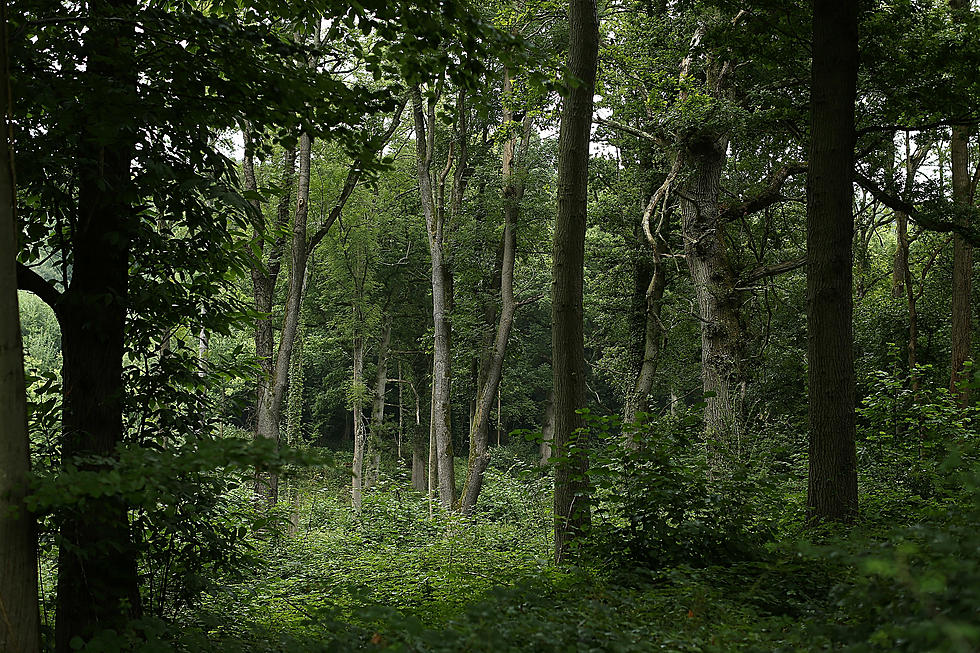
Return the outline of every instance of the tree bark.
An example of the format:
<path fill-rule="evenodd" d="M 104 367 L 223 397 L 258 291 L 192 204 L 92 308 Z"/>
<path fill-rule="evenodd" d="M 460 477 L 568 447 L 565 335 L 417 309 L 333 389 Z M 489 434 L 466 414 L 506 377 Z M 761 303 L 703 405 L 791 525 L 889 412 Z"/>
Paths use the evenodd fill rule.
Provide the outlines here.
<path fill-rule="evenodd" d="M 462 494 L 460 508 L 463 513 L 469 513 L 476 506 L 489 458 L 488 446 L 490 417 L 494 402 L 498 396 L 505 354 L 517 307 L 514 294 L 514 275 L 516 260 L 516 229 L 520 214 L 520 206 L 526 187 L 523 175 L 515 175 L 515 162 L 526 155 L 530 134 L 530 118 L 524 117 L 520 141 L 513 123 L 513 112 L 508 103 L 511 99 L 512 85 L 509 69 L 505 69 L 504 84 L 503 122 L 510 128 L 511 134 L 503 144 L 502 169 L 504 224 L 500 273 L 500 292 L 501 310 L 497 322 L 496 333 L 478 389 L 469 434 L 470 446 L 467 475 Z"/>
<path fill-rule="evenodd" d="M 591 525 L 587 444 L 579 435 L 583 422 L 577 410 L 585 407 L 585 375 L 583 321 L 583 289 L 584 251 L 587 216 L 589 152 L 599 37 L 595 0 L 570 0 L 568 74 L 579 82 L 568 88 L 561 114 L 559 141 L 557 207 L 553 249 L 552 316 L 553 385 L 555 396 L 555 429 L 553 441 L 555 453 L 564 462 L 556 467 L 554 504 L 555 520 L 555 561 L 560 563 L 566 560 L 572 542 L 586 533 Z"/>
<path fill-rule="evenodd" d="M 961 382 L 969 378 L 964 372 L 964 364 L 971 356 L 971 333 L 972 311 L 971 303 L 972 285 L 972 245 L 959 233 L 954 233 L 953 238 L 952 302 L 951 311 L 951 375 L 949 389 L 961 407 L 969 406 L 970 393 L 968 388 L 960 388 Z M 952 131 L 951 152 L 952 185 L 954 203 L 970 207 L 971 202 L 969 162 L 969 131 L 967 127 L 954 126 Z M 951 5 L 956 6 L 956 2 L 951 0 Z"/>
<path fill-rule="evenodd" d="M 30 460 L 23 357 L 17 289 L 15 197 L 12 148 L 8 142 L 9 90 L 7 40 L 7 9 L 5 1 L 0 3 L 0 29 L 4 29 L 0 41 L 0 89 L 2 112 L 0 143 L 0 415 L 4 416 L 0 424 L 0 616 L 0 651 L 37 653 L 40 647 L 37 576 L 37 548 L 36 521 L 23 504 L 29 490 Z"/>
<path fill-rule="evenodd" d="M 261 366 L 256 386 L 256 418 L 263 394 L 270 391 L 275 370 L 273 321 L 271 315 L 273 307 L 275 287 L 280 273 L 285 241 L 282 231 L 287 227 L 292 209 L 292 189 L 294 180 L 297 150 L 294 146 L 284 152 L 279 184 L 284 192 L 278 203 L 274 228 L 275 236 L 270 248 L 266 248 L 265 243 L 268 237 L 268 230 L 259 200 L 252 200 L 253 243 L 260 257 L 253 265 L 250 272 L 253 286 L 253 298 L 256 310 L 261 315 L 256 321 L 254 337 L 256 356 Z M 243 164 L 245 189 L 258 191 L 254 168 L 253 135 L 250 129 L 245 129 L 245 154 Z M 261 254 L 267 254 L 267 261 L 263 267 Z"/>
<path fill-rule="evenodd" d="M 431 98 L 423 108 L 420 86 L 416 85 L 411 92 L 416 135 L 417 167 L 421 202 L 426 223 L 431 262 L 431 279 L 434 331 L 431 418 L 432 439 L 435 445 L 435 464 L 438 470 L 438 491 L 440 504 L 446 509 L 452 509 L 455 501 L 455 485 L 454 458 L 451 427 L 451 364 L 449 308 L 451 297 L 447 282 L 448 270 L 445 258 L 445 213 L 436 202 L 431 175 L 435 132 L 435 101 Z M 441 177 L 439 199 L 442 200 L 445 178 L 452 163 L 452 152 Z M 434 480 L 430 471 L 430 482 Z"/>
<path fill-rule="evenodd" d="M 354 426 L 354 449 L 352 471 L 352 505 L 356 511 L 360 511 L 362 507 L 362 492 L 364 484 L 364 473 L 365 449 L 367 442 L 367 431 L 363 414 L 361 391 L 363 384 L 363 365 L 365 349 L 364 337 L 355 335 L 352 351 L 353 366 L 352 393 L 352 415 Z"/>
<path fill-rule="evenodd" d="M 661 318 L 661 304 L 666 286 L 666 269 L 662 259 L 666 251 L 666 234 L 663 229 L 668 225 L 666 217 L 662 226 L 654 235 L 654 242 L 646 245 L 652 251 L 650 266 L 641 266 L 645 270 L 650 269 L 649 281 L 643 296 L 643 353 L 632 392 L 628 395 L 624 410 L 624 418 L 633 422 L 637 421 L 639 413 L 649 412 L 649 401 L 665 336 L 665 331 Z M 652 197 L 646 211 L 656 210 Z"/>
<path fill-rule="evenodd" d="M 367 458 L 369 462 L 369 468 L 365 478 L 366 488 L 370 489 L 377 483 L 380 472 L 380 440 L 384 417 L 385 400 L 387 385 L 387 363 L 390 344 L 392 325 L 392 319 L 389 315 L 386 319 L 378 351 L 377 362 L 377 368 L 372 406 L 370 431 L 367 447 Z"/>
<path fill-rule="evenodd" d="M 297 190 L 297 204 L 292 226 L 290 252 L 291 261 L 282 330 L 271 379 L 258 404 L 256 437 L 271 439 L 278 448 L 280 438 L 280 425 L 283 401 L 288 380 L 291 357 L 299 322 L 299 317 L 306 280 L 308 253 L 306 240 L 310 183 L 312 137 L 304 132 L 300 137 L 299 154 L 299 172 Z M 278 503 L 278 474 L 267 470 L 257 470 L 254 491 L 257 502 L 272 506 Z"/>
<path fill-rule="evenodd" d="M 92 471 L 107 471 L 123 438 L 122 398 L 124 393 L 122 374 L 128 292 L 128 277 L 133 221 L 131 167 L 135 138 L 132 127 L 115 128 L 110 143 L 106 143 L 101 107 L 93 105 L 89 130 L 82 134 L 77 173 L 78 187 L 77 227 L 73 234 L 73 267 L 70 287 L 60 301 L 57 312 L 62 330 L 63 372 L 62 464 Z M 129 620 L 141 614 L 136 557 L 125 500 L 116 495 L 88 498 L 66 514 L 60 528 L 55 651 L 68 653 L 73 637 L 88 638 L 106 628 L 122 630 Z M 108 0 L 91 3 L 92 26 L 86 37 L 87 63 L 85 72 L 95 83 L 125 91 L 120 96 L 135 100 L 136 75 L 132 65 L 134 0 Z"/>
<path fill-rule="evenodd" d="M 549 464 L 552 456 L 552 452 L 555 422 L 555 404 L 553 391 L 549 391 L 545 406 L 545 411 L 542 426 L 542 441 L 539 448 L 539 465 L 543 467 Z"/>
<path fill-rule="evenodd" d="M 853 292 L 852 288 L 853 194 L 852 176 L 855 138 L 854 115 L 858 61 L 858 12 L 856 0 L 815 0 L 813 22 L 813 63 L 811 83 L 811 134 L 807 188 L 807 289 L 809 417 L 809 466 L 807 514 L 809 520 L 853 521 L 858 511 L 855 436 L 855 386 L 852 329 Z"/>

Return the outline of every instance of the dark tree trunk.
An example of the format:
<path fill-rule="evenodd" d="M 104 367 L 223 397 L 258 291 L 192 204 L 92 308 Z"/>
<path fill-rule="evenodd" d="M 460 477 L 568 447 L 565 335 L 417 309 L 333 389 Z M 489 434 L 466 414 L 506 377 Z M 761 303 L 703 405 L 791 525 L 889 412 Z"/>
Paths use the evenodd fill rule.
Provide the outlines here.
<path fill-rule="evenodd" d="M 133 130 L 114 126 L 112 143 L 105 143 L 105 115 L 118 115 L 118 110 L 93 105 L 89 132 L 83 133 L 78 170 L 78 215 L 73 241 L 73 270 L 71 284 L 59 306 L 63 359 L 63 463 L 88 470 L 106 470 L 123 438 L 122 398 L 124 390 L 122 371 L 127 303 L 128 268 L 134 216 L 130 169 L 134 148 Z M 60 653 L 71 650 L 70 643 L 75 636 L 85 639 L 106 628 L 121 630 L 130 619 L 141 615 L 136 558 L 126 504 L 119 496 L 92 497 L 72 508 L 63 518 L 60 535 L 55 648 Z M 91 3 L 92 27 L 87 36 L 88 63 L 85 73 L 94 83 L 125 91 L 104 100 L 118 104 L 124 98 L 135 100 L 136 79 L 132 57 L 134 30 L 131 20 L 136 2 L 124 0 Z"/>
<path fill-rule="evenodd" d="M 7 136 L 8 97 L 6 24 L 6 2 L 0 2 L 0 27 L 5 31 L 0 41 L 0 105 L 2 109 L 0 144 L 0 414 L 3 420 L 0 424 L 0 606 L 3 610 L 0 626 L 0 650 L 21 653 L 36 653 L 40 646 L 37 577 L 37 542 L 35 517 L 27 511 L 24 501 L 29 489 L 30 457 L 26 405 L 24 369 L 17 291 L 16 259 L 17 253 L 12 158 Z"/>
<path fill-rule="evenodd" d="M 574 436 L 582 424 L 581 416 L 575 412 L 585 406 L 586 390 L 583 325 L 583 290 L 584 250 L 587 216 L 589 151 L 598 45 L 598 19 L 594 0 L 570 0 L 569 74 L 580 81 L 567 89 L 562 108 L 559 141 L 557 208 L 553 252 L 552 311 L 553 384 L 555 396 L 555 429 L 553 441 L 555 455 L 568 461 L 556 467 L 554 504 L 555 518 L 555 559 L 559 564 L 567 558 L 571 542 L 586 533 L 591 523 L 589 486 L 586 476 L 588 466 L 587 443 Z"/>
<path fill-rule="evenodd" d="M 972 245 L 959 233 L 953 233 L 953 252 L 951 326 L 951 367 L 950 390 L 961 407 L 968 406 L 970 399 L 969 389 L 961 389 L 960 384 L 966 377 L 964 373 L 964 363 L 970 358 L 972 310 L 971 304 L 972 284 Z M 969 206 L 971 202 L 969 163 L 969 131 L 966 127 L 955 126 L 952 131 L 951 158 L 953 198 L 956 204 Z M 950 4 L 956 6 L 955 1 Z"/>
<path fill-rule="evenodd" d="M 852 521 L 858 510 L 855 438 L 855 386 L 852 329 L 852 249 L 854 220 L 852 210 L 855 131 L 854 114 L 858 60 L 858 12 L 856 0 L 815 0 L 813 23 L 813 62 L 811 92 L 811 125 L 807 195 L 807 283 L 809 419 L 809 467 L 807 515 L 810 520 Z"/>

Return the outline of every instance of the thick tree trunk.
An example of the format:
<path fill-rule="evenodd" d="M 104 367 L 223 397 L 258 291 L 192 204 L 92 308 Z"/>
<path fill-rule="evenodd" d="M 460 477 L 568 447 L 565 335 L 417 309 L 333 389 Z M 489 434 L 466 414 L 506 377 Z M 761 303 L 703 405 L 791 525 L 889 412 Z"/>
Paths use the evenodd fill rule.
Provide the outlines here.
<path fill-rule="evenodd" d="M 422 207 L 426 222 L 431 262 L 431 279 L 434 331 L 431 418 L 432 439 L 435 445 L 435 465 L 438 470 L 438 494 L 441 505 L 447 509 L 452 509 L 455 499 L 454 459 L 451 426 L 451 364 L 449 308 L 451 301 L 445 252 L 445 214 L 436 203 L 431 176 L 431 167 L 434 147 L 435 103 L 430 100 L 424 110 L 419 86 L 415 86 L 411 92 L 417 141 L 417 169 Z M 441 190 L 451 162 L 451 155 L 440 181 Z"/>
<path fill-rule="evenodd" d="M 369 468 L 365 477 L 366 488 L 370 489 L 377 483 L 380 472 L 380 440 L 384 417 L 385 400 L 387 385 L 387 364 L 392 327 L 391 316 L 386 319 L 378 351 L 377 368 L 372 406 L 370 431 L 367 448 L 367 457 L 369 464 Z"/>
<path fill-rule="evenodd" d="M 720 468 L 738 460 L 741 454 L 741 409 L 737 402 L 743 380 L 742 361 L 744 350 L 744 337 L 739 311 L 739 294 L 736 290 L 737 277 L 730 263 L 724 237 L 724 226 L 720 220 L 719 196 L 728 143 L 727 136 L 701 134 L 699 140 L 686 144 L 686 151 L 682 155 L 691 173 L 691 182 L 681 194 L 682 225 L 686 257 L 698 305 L 701 339 L 702 382 L 706 405 L 704 412 L 705 431 L 713 467 Z"/>
<path fill-rule="evenodd" d="M 854 112 L 858 59 L 857 0 L 815 0 L 813 23 L 813 62 L 811 92 L 811 135 L 807 189 L 807 290 L 809 410 L 809 467 L 807 515 L 810 520 L 852 521 L 858 512 L 855 436 L 855 386 L 852 329 L 852 289 L 853 193 L 852 178 L 855 139 Z"/>
<path fill-rule="evenodd" d="M 514 294 L 514 275 L 516 259 L 516 229 L 520 214 L 520 206 L 526 187 L 523 177 L 516 176 L 514 168 L 517 160 L 526 154 L 530 133 L 530 119 L 525 117 L 520 142 L 513 124 L 513 112 L 508 103 L 511 99 L 512 87 L 509 70 L 505 70 L 503 120 L 512 130 L 511 136 L 503 143 L 502 168 L 504 224 L 500 273 L 500 287 L 501 307 L 494 340 L 486 358 L 485 370 L 478 388 L 469 434 L 470 446 L 467 475 L 461 498 L 460 508 L 463 513 L 469 513 L 476 505 L 483 483 L 484 474 L 489 461 L 488 444 L 491 411 L 495 400 L 499 400 L 499 390 L 505 354 L 517 307 Z"/>
<path fill-rule="evenodd" d="M 353 369 L 353 377 L 352 381 L 353 393 L 352 413 L 354 428 L 354 447 L 352 471 L 352 504 L 355 510 L 360 511 L 362 506 L 362 491 L 364 484 L 364 473 L 365 449 L 367 442 L 367 432 L 360 395 L 363 382 L 363 366 L 365 345 L 362 337 L 356 336 L 352 347 Z"/>
<path fill-rule="evenodd" d="M 59 306 L 63 357 L 63 463 L 87 470 L 107 470 L 123 437 L 122 398 L 125 390 L 122 376 L 130 251 L 133 220 L 130 168 L 134 149 L 131 129 L 121 128 L 107 132 L 101 107 L 92 107 L 91 130 L 80 135 L 82 150 L 78 159 L 78 216 L 73 241 L 72 281 Z M 136 557 L 126 503 L 116 495 L 89 498 L 70 509 L 61 523 L 55 645 L 57 653 L 68 653 L 73 637 L 86 639 L 106 628 L 121 630 L 129 620 L 141 614 Z M 131 61 L 134 35 L 132 16 L 136 4 L 131 0 L 92 3 L 93 26 L 87 34 L 88 63 L 84 74 L 134 97 L 136 80 Z M 104 133 L 113 133 L 112 143 L 106 144 Z"/>
<path fill-rule="evenodd" d="M 288 381 L 291 357 L 299 322 L 299 317 L 306 281 L 308 252 L 306 239 L 310 182 L 312 139 L 309 134 L 303 133 L 300 138 L 299 157 L 299 172 L 297 192 L 297 207 L 293 220 L 290 249 L 291 263 L 282 330 L 273 370 L 268 389 L 262 394 L 258 406 L 256 437 L 271 439 L 278 446 L 280 439 L 280 425 L 283 401 Z M 270 506 L 278 503 L 278 473 L 260 470 L 256 474 L 254 490 L 256 501 Z"/>
<path fill-rule="evenodd" d="M 553 384 L 555 396 L 555 429 L 553 442 L 556 456 L 568 461 L 556 467 L 554 504 L 555 520 L 555 559 L 559 564 L 565 560 L 572 542 L 586 533 L 591 525 L 589 485 L 586 476 L 588 465 L 587 444 L 575 435 L 582 425 L 582 418 L 576 411 L 585 407 L 585 375 L 583 321 L 583 288 L 584 250 L 587 216 L 589 151 L 598 45 L 598 20 L 594 0 L 570 0 L 569 74 L 580 82 L 568 88 L 564 99 L 560 123 L 557 200 L 558 204 L 553 248 L 552 315 Z"/>
<path fill-rule="evenodd" d="M 6 2 L 0 4 L 0 21 L 4 34 L 0 41 L 0 105 L 3 109 L 0 115 L 0 262 L 0 413 L 3 417 L 0 423 L 0 615 L 0 650 L 21 653 L 36 653 L 40 647 L 37 575 L 37 542 L 35 517 L 27 511 L 24 501 L 29 489 L 30 457 L 27 421 L 24 369 L 17 290 L 16 260 L 17 256 L 12 155 L 7 138 L 8 94 L 6 24 Z"/>

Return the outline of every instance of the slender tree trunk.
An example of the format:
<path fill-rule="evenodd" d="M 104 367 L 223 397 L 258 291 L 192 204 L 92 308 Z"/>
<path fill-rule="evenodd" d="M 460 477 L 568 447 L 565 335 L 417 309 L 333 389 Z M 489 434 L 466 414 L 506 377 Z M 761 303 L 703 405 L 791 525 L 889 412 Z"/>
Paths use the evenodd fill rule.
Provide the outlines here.
<path fill-rule="evenodd" d="M 526 187 L 523 177 L 515 174 L 515 159 L 526 154 L 530 135 L 530 119 L 525 117 L 520 142 L 513 124 L 513 112 L 510 106 L 512 86 L 509 70 L 505 68 L 503 120 L 514 131 L 504 143 L 502 157 L 502 168 L 504 223 L 500 277 L 501 308 L 494 339 L 478 391 L 469 433 L 470 446 L 467 475 L 461 498 L 461 512 L 468 513 L 475 507 L 482 487 L 484 474 L 489 461 L 488 442 L 491 411 L 495 400 L 499 400 L 499 390 L 505 354 L 517 307 L 514 294 L 514 275 L 516 259 L 516 229 L 520 214 L 520 206 Z"/>
<path fill-rule="evenodd" d="M 38 603 L 36 519 L 27 510 L 24 502 L 29 486 L 30 460 L 23 360 L 17 289 L 16 266 L 17 251 L 12 150 L 8 142 L 9 90 L 7 42 L 7 9 L 5 0 L 0 5 L 0 30 L 0 62 L 2 115 L 0 139 L 0 413 L 3 417 L 0 423 L 0 616 L 0 650 L 21 653 L 38 653 L 40 644 Z"/>
<path fill-rule="evenodd" d="M 274 349 L 274 327 L 271 315 L 273 307 L 275 288 L 281 268 L 282 257 L 285 245 L 285 237 L 280 233 L 287 227 L 292 210 L 292 191 L 298 149 L 294 146 L 284 153 L 279 185 L 285 190 L 278 203 L 274 228 L 275 237 L 270 247 L 265 246 L 268 233 L 260 202 L 252 199 L 253 246 L 258 250 L 260 258 L 254 262 L 250 271 L 253 287 L 253 298 L 256 310 L 261 315 L 256 321 L 254 338 L 256 354 L 260 367 L 256 388 L 256 416 L 264 394 L 270 391 L 275 370 Z M 244 133 L 246 146 L 243 166 L 245 189 L 258 191 L 254 167 L 254 134 L 247 128 Z M 267 260 L 264 266 L 260 256 L 267 253 Z"/>
<path fill-rule="evenodd" d="M 852 276 L 853 194 L 852 177 L 855 138 L 854 113 L 858 61 L 857 0 L 814 0 L 813 61 L 811 96 L 811 135 L 807 189 L 807 284 L 809 417 L 809 468 L 807 514 L 810 520 L 852 521 L 858 512 L 855 436 L 855 386 L 852 329 Z"/>
<path fill-rule="evenodd" d="M 431 417 L 432 440 L 434 440 L 435 464 L 438 470 L 439 501 L 444 508 L 451 509 L 455 501 L 455 485 L 454 458 L 451 427 L 451 362 L 449 308 L 451 297 L 447 281 L 448 271 L 445 259 L 445 214 L 436 203 L 431 176 L 431 165 L 434 152 L 435 102 L 430 100 L 425 111 L 423 107 L 420 88 L 416 85 L 411 93 L 417 140 L 417 169 L 422 207 L 426 222 L 431 262 L 431 276 L 434 332 Z M 452 162 L 450 154 L 446 169 L 441 176 L 440 189 L 442 188 Z M 436 481 L 430 471 L 430 482 Z"/>
<path fill-rule="evenodd" d="M 392 326 L 390 315 L 386 320 L 383 330 L 382 337 L 379 347 L 377 361 L 377 369 L 372 407 L 370 433 L 367 447 L 369 467 L 365 480 L 368 489 L 376 485 L 380 472 L 380 444 L 381 430 L 383 426 L 386 390 L 387 386 L 387 364 Z"/>
<path fill-rule="evenodd" d="M 545 406 L 545 411 L 542 426 L 542 441 L 539 448 L 539 464 L 543 467 L 550 463 L 552 455 L 552 451 L 555 423 L 555 403 L 553 391 L 549 391 Z"/>
<path fill-rule="evenodd" d="M 300 138 L 299 155 L 300 160 L 297 193 L 297 207 L 293 220 L 290 250 L 291 262 L 283 325 L 273 371 L 268 387 L 259 400 L 256 437 L 271 439 L 277 447 L 280 440 L 280 425 L 283 401 L 288 380 L 292 352 L 295 342 L 307 273 L 308 250 L 306 241 L 310 179 L 312 140 L 309 134 L 303 133 Z M 255 497 L 258 502 L 271 506 L 278 502 L 278 473 L 260 470 L 256 472 Z"/>
<path fill-rule="evenodd" d="M 403 407 L 403 387 L 404 381 L 402 373 L 402 363 L 399 359 L 398 364 L 398 376 L 397 380 L 398 386 L 398 416 L 397 439 L 397 460 L 400 466 L 403 459 L 402 450 L 404 428 Z"/>
<path fill-rule="evenodd" d="M 583 317 L 583 290 L 584 250 L 587 216 L 589 151 L 598 45 L 598 19 L 594 0 L 570 0 L 569 65 L 569 74 L 581 81 L 567 89 L 562 108 L 559 139 L 557 210 L 553 251 L 552 312 L 553 385 L 555 396 L 555 430 L 553 439 L 555 454 L 566 461 L 556 468 L 554 508 L 555 516 L 555 559 L 559 564 L 567 558 L 570 544 L 587 532 L 591 524 L 589 485 L 586 476 L 588 465 L 587 444 L 575 434 L 582 426 L 582 418 L 576 411 L 585 407 L 585 380 Z"/>
<path fill-rule="evenodd" d="M 663 344 L 665 332 L 661 319 L 661 304 L 666 286 L 666 270 L 662 258 L 666 251 L 666 234 L 661 227 L 654 236 L 654 242 L 648 245 L 652 251 L 651 264 L 642 268 L 651 270 L 649 280 L 644 295 L 643 355 L 632 392 L 628 395 L 624 412 L 624 418 L 636 422 L 639 414 L 649 412 L 649 402 Z M 652 210 L 656 207 L 648 206 L 647 210 Z M 665 217 L 664 227 L 668 222 Z"/>
<path fill-rule="evenodd" d="M 410 383 L 414 403 L 415 427 L 413 431 L 411 440 L 412 454 L 412 471 L 411 480 L 413 488 L 420 492 L 427 492 L 427 474 L 426 443 L 421 417 L 421 403 L 414 377 Z"/>
<path fill-rule="evenodd" d="M 353 365 L 353 374 L 352 385 L 353 389 L 352 408 L 352 413 L 354 428 L 354 447 L 352 477 L 352 504 L 355 510 L 360 511 L 362 506 L 362 489 L 364 485 L 364 473 L 365 449 L 367 442 L 367 433 L 360 396 L 363 376 L 363 367 L 365 344 L 363 338 L 358 335 L 354 340 L 352 351 Z"/>
<path fill-rule="evenodd" d="M 960 382 L 968 378 L 964 373 L 964 364 L 971 356 L 971 333 L 972 311 L 971 303 L 972 287 L 972 245 L 958 233 L 953 235 L 953 272 L 951 327 L 951 368 L 950 391 L 957 399 L 958 404 L 962 407 L 969 405 L 970 395 L 968 388 L 960 389 Z M 967 127 L 953 126 L 951 150 L 952 184 L 954 202 L 959 205 L 969 206 L 971 202 L 969 162 L 969 131 Z"/>

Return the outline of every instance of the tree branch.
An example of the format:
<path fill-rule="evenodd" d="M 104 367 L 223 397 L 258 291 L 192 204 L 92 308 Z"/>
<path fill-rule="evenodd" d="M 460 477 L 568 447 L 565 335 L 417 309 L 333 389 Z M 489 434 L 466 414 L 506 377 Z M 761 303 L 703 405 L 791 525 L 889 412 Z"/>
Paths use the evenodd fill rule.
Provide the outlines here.
<path fill-rule="evenodd" d="M 786 273 L 800 268 L 804 266 L 807 260 L 804 255 L 799 258 L 767 266 L 760 266 L 744 274 L 739 280 L 739 286 L 748 285 L 764 278 L 771 277 Z"/>
<path fill-rule="evenodd" d="M 942 233 L 957 233 L 970 243 L 980 247 L 980 232 L 975 225 L 977 214 L 975 207 L 962 207 L 951 203 L 934 206 L 925 205 L 918 207 L 903 199 L 887 192 L 859 171 L 855 170 L 853 179 L 875 199 L 894 211 L 903 212 L 911 220 L 924 229 Z M 940 215 L 957 217 L 962 216 L 961 220 L 943 219 Z"/>
<path fill-rule="evenodd" d="M 19 262 L 17 264 L 17 284 L 19 289 L 31 292 L 53 309 L 56 315 L 60 315 L 59 312 L 60 302 L 63 296 L 50 282 L 46 280 L 31 268 Z"/>
<path fill-rule="evenodd" d="M 741 217 L 757 212 L 785 199 L 781 192 L 782 187 L 790 177 L 806 171 L 807 167 L 806 163 L 795 163 L 785 164 L 774 172 L 767 181 L 764 188 L 748 199 L 738 203 L 724 206 L 719 219 L 724 223 L 730 222 Z"/>

